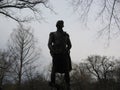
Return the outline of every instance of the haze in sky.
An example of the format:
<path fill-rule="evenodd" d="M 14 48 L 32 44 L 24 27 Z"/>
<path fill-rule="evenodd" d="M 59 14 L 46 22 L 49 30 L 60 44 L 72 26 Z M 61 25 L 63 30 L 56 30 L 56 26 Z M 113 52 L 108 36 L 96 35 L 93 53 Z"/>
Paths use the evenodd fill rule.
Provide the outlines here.
<path fill-rule="evenodd" d="M 108 47 L 106 44 L 107 41 L 105 37 L 101 38 L 97 38 L 97 32 L 99 29 L 100 28 L 96 26 L 99 24 L 92 21 L 94 20 L 92 20 L 88 22 L 88 26 L 86 26 L 82 23 L 80 22 L 78 13 L 73 11 L 73 9 L 70 5 L 66 0 L 50 0 L 50 3 L 55 11 L 56 11 L 56 14 L 55 14 L 49 10 L 43 7 L 42 14 L 42 15 L 45 19 L 40 22 L 34 21 L 30 23 L 26 24 L 26 26 L 30 26 L 34 31 L 34 34 L 38 41 L 38 45 L 40 46 L 41 50 L 41 61 L 39 62 L 51 62 L 51 58 L 47 44 L 48 44 L 49 33 L 55 31 L 56 31 L 56 22 L 59 20 L 64 20 L 65 27 L 63 28 L 68 34 L 69 32 L 70 38 L 72 43 L 71 56 L 73 62 L 78 62 L 90 55 L 101 55 L 114 56 L 119 57 L 120 49 L 120 41 L 119 43 L 120 37 L 115 38 L 115 37 L 112 38 Z M 5 47 L 10 36 L 10 34 L 13 30 L 13 29 L 17 28 L 17 24 L 16 22 L 1 15 L 0 18 L 0 49 L 5 48 Z M 27 14 L 27 11 L 26 12 Z"/>

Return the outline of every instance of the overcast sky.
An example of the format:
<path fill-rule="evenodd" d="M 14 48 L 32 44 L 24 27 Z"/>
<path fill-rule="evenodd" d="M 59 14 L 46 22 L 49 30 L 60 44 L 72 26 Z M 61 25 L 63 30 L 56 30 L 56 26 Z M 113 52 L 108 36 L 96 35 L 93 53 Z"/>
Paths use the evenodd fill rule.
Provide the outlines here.
<path fill-rule="evenodd" d="M 73 62 L 78 62 L 82 59 L 87 58 L 87 56 L 92 55 L 101 55 L 114 56 L 119 57 L 120 49 L 120 37 L 115 38 L 111 39 L 110 44 L 107 48 L 106 44 L 107 41 L 105 37 L 101 38 L 97 38 L 97 32 L 99 29 L 95 23 L 96 22 L 91 21 L 89 22 L 87 27 L 79 21 L 79 17 L 78 13 L 73 11 L 73 9 L 70 5 L 66 0 L 50 0 L 50 2 L 52 6 L 57 13 L 58 14 L 55 14 L 52 12 L 44 8 L 43 9 L 45 10 L 42 10 L 42 14 L 45 18 L 46 19 L 40 22 L 42 23 L 36 22 L 32 22 L 28 24 L 27 25 L 31 26 L 34 30 L 34 34 L 36 38 L 37 38 L 42 51 L 41 60 L 42 58 L 41 62 L 51 62 L 51 58 L 47 45 L 50 31 L 51 32 L 56 31 L 56 29 L 55 25 L 58 19 L 59 20 L 63 19 L 65 24 L 64 31 L 66 31 L 68 34 L 69 32 L 70 38 L 72 43 L 71 56 Z M 0 49 L 5 48 L 7 41 L 8 40 L 13 29 L 17 27 L 17 23 L 16 22 L 1 15 L 0 16 Z"/>

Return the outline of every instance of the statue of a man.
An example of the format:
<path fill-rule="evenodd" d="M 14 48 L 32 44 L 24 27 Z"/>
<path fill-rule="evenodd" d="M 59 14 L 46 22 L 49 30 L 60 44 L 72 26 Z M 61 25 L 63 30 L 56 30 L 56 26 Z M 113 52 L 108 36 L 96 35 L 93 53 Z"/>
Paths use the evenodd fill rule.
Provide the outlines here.
<path fill-rule="evenodd" d="M 66 75 L 64 75 L 66 83 L 67 83 L 68 89 L 69 90 L 70 86 L 70 78 L 69 73 L 72 69 L 71 62 L 70 53 L 71 45 L 72 47 L 71 42 L 69 36 L 69 34 L 64 31 L 63 32 L 64 22 L 63 20 L 59 20 L 58 22 L 57 20 L 56 27 L 57 27 L 57 31 L 53 32 L 50 33 L 49 38 L 48 45 L 50 52 L 51 55 L 53 59 L 52 62 L 52 69 L 51 76 L 51 80 L 50 84 L 51 86 L 55 84 L 55 81 L 56 73 L 63 73 Z"/>

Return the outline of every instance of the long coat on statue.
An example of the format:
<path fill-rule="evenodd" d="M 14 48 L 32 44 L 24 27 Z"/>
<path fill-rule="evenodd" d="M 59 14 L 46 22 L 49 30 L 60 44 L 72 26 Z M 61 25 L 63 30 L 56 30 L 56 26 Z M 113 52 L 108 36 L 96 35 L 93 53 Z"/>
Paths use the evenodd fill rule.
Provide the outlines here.
<path fill-rule="evenodd" d="M 56 72 L 61 73 L 63 73 L 68 72 L 72 70 L 71 61 L 70 55 L 71 43 L 69 36 L 66 32 L 62 31 L 57 31 L 55 32 L 51 32 L 49 36 L 48 46 L 50 50 L 51 55 L 53 59 L 52 69 Z"/>

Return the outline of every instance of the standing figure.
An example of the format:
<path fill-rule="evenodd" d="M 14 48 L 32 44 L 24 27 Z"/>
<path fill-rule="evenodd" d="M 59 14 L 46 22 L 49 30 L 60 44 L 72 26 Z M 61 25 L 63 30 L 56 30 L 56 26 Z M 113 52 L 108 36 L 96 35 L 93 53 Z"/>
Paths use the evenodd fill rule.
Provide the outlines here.
<path fill-rule="evenodd" d="M 48 45 L 50 52 L 50 53 L 52 57 L 52 65 L 51 80 L 50 85 L 52 86 L 56 85 L 55 84 L 56 73 L 64 73 L 64 75 L 67 86 L 68 89 L 66 90 L 70 90 L 70 78 L 69 73 L 72 69 L 71 62 L 70 53 L 71 45 L 72 47 L 71 42 L 69 37 L 69 33 L 68 35 L 64 30 L 63 32 L 64 22 L 63 20 L 59 20 L 59 22 L 58 20 L 56 24 L 57 30 L 58 31 L 52 32 L 50 33 L 49 38 Z"/>

